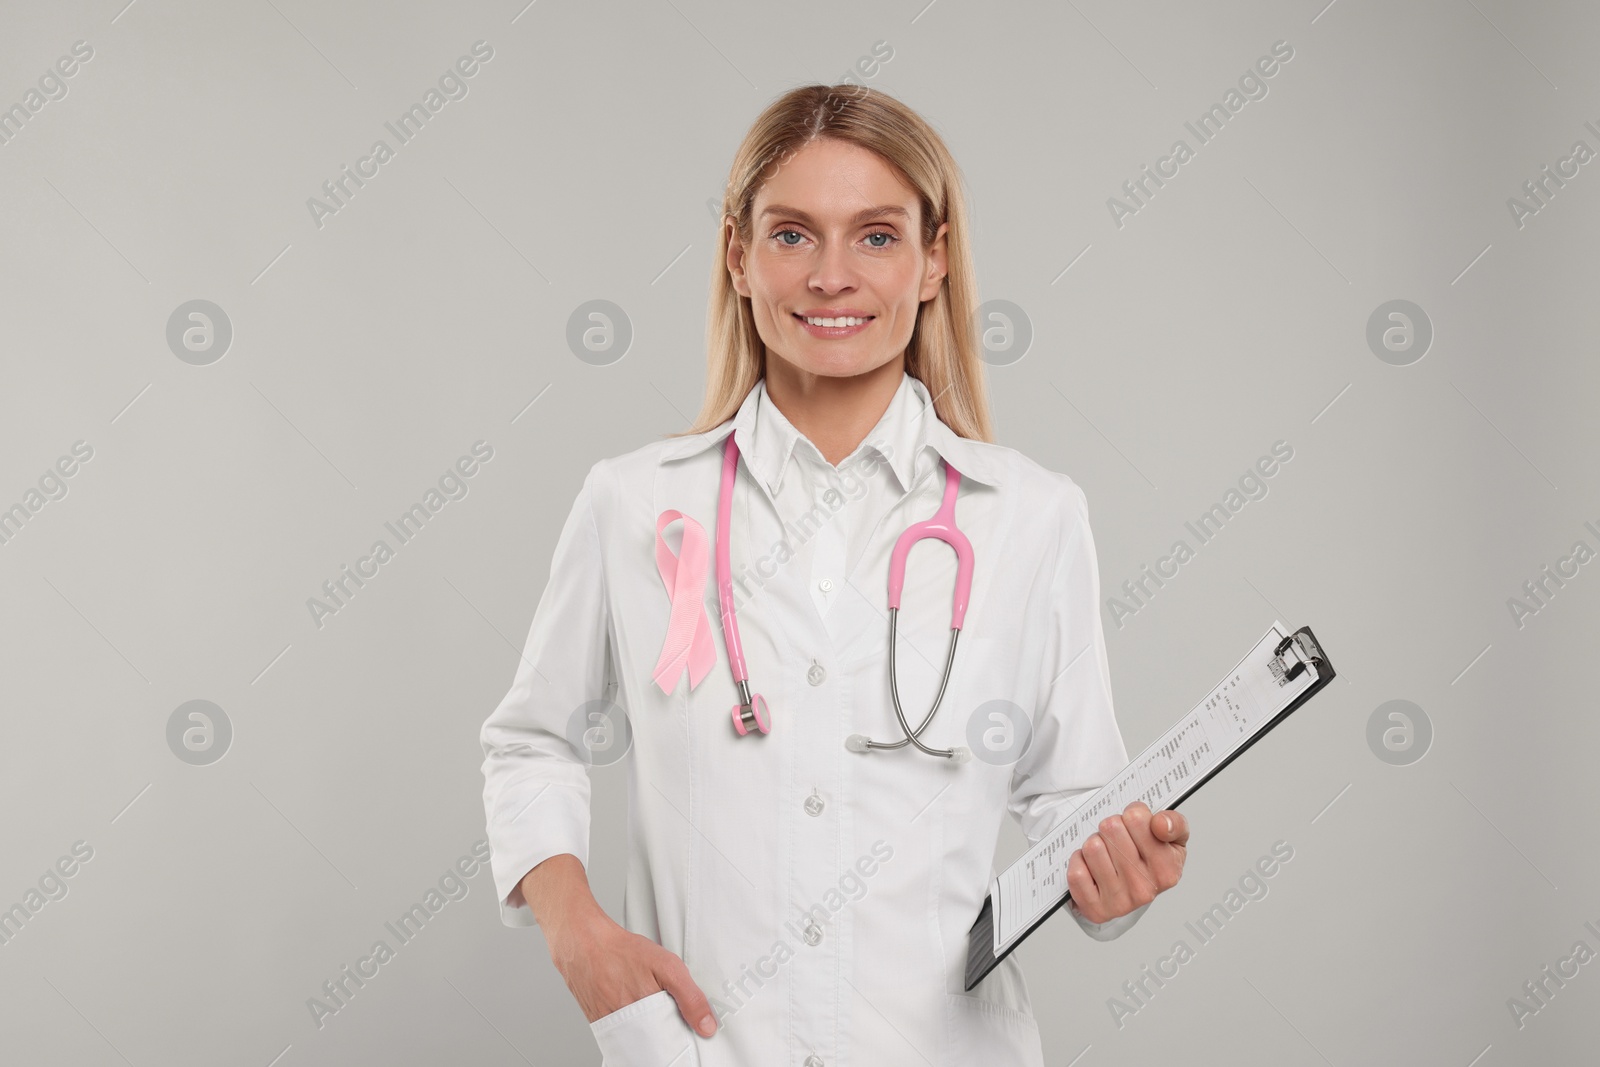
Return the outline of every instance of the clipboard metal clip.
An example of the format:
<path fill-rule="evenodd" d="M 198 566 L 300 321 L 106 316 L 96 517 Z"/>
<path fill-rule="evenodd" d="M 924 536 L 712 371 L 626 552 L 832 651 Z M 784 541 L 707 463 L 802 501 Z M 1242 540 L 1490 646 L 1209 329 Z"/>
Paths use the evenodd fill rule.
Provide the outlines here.
<path fill-rule="evenodd" d="M 1276 647 L 1269 666 L 1279 685 L 1284 685 L 1297 677 L 1314 661 L 1321 661 L 1324 655 L 1307 628 L 1303 628 L 1285 637 Z M 1285 652 L 1293 652 L 1293 661 L 1291 665 Z"/>

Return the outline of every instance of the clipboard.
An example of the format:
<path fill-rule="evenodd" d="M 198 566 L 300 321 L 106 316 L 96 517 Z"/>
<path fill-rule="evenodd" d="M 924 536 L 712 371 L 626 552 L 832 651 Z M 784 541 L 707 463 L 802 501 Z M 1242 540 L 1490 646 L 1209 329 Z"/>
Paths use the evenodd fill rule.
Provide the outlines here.
<path fill-rule="evenodd" d="M 1336 677 L 1325 650 L 1306 625 L 1291 633 L 1277 621 L 1235 667 L 1197 706 L 1078 807 L 1059 825 L 995 878 L 969 934 L 964 988 L 969 991 L 1071 897 L 1065 886 L 1066 864 L 1079 839 L 1086 839 L 1106 814 L 1119 813 L 1134 800 L 1142 800 L 1155 812 L 1175 808 Z"/>

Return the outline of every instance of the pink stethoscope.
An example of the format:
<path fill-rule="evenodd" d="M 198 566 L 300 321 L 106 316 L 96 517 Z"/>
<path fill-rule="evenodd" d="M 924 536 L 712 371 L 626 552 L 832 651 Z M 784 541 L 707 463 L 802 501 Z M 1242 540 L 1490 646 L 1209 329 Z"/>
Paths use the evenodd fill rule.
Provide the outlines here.
<path fill-rule="evenodd" d="M 931 519 L 913 524 L 901 534 L 892 553 L 889 570 L 889 649 L 891 694 L 896 715 L 906 736 L 897 742 L 876 742 L 859 733 L 846 739 L 847 750 L 864 753 L 874 749 L 895 749 L 910 743 L 925 753 L 963 763 L 972 757 L 969 748 L 959 745 L 951 749 L 929 748 L 919 738 L 938 709 L 947 686 L 970 593 L 975 558 L 969 540 L 956 525 L 954 510 L 961 474 L 941 459 L 946 473 L 942 505 Z M 950 641 L 939 687 L 932 706 L 914 732 L 909 726 L 898 696 L 896 661 L 896 626 L 908 555 L 916 541 L 931 537 L 945 541 L 957 553 L 957 572 L 952 609 Z M 740 453 L 731 432 L 726 440 L 719 498 L 716 537 L 716 570 L 722 624 L 729 661 L 740 700 L 730 711 L 734 727 L 740 736 L 770 732 L 770 713 L 763 695 L 751 693 L 733 602 L 729 537 L 732 493 Z"/>

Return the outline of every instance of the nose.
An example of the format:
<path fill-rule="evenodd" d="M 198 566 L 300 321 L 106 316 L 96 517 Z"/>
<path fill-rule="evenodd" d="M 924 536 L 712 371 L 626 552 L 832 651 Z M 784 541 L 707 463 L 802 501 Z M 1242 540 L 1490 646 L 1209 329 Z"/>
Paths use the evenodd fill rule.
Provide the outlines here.
<path fill-rule="evenodd" d="M 812 289 L 823 293 L 832 294 L 854 288 L 856 280 L 855 266 L 851 250 L 842 238 L 828 238 L 815 259 L 809 283 Z"/>

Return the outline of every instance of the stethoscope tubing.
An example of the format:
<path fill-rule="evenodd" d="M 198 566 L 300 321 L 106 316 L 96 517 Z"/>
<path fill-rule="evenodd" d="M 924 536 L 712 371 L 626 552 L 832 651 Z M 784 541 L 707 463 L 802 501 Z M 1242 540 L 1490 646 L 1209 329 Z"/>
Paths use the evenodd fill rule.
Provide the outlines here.
<path fill-rule="evenodd" d="M 941 506 L 932 518 L 913 524 L 902 533 L 892 553 L 889 571 L 890 638 L 889 643 L 890 687 L 893 706 L 905 737 L 895 742 L 878 742 L 856 733 L 848 738 L 845 747 L 858 752 L 895 749 L 911 744 L 923 752 L 962 764 L 972 755 L 965 746 L 943 749 L 928 747 L 920 739 L 941 704 L 949 679 L 970 593 L 975 558 L 969 541 L 956 525 L 954 508 L 962 475 L 944 460 L 945 484 Z M 958 565 L 952 609 L 950 640 L 938 691 L 928 712 L 915 730 L 911 729 L 899 698 L 896 665 L 897 623 L 907 558 L 916 541 L 930 537 L 945 541 L 956 552 Z M 770 732 L 770 716 L 763 696 L 751 693 L 733 601 L 731 570 L 731 504 L 739 456 L 734 434 L 730 432 L 725 443 L 718 503 L 715 553 L 719 607 L 729 664 L 741 702 L 730 709 L 734 727 L 739 735 Z"/>
<path fill-rule="evenodd" d="M 926 753 L 947 758 L 958 758 L 955 750 L 930 748 L 921 742 L 920 735 L 928 726 L 940 706 L 950 674 L 961 629 L 952 627 L 947 650 L 947 655 L 939 689 L 928 712 L 919 726 L 913 731 L 909 726 L 899 698 L 897 683 L 897 671 L 891 666 L 890 675 L 891 696 L 896 715 L 906 736 L 897 742 L 880 742 L 866 739 L 865 746 L 869 749 L 896 749 L 910 743 Z M 898 608 L 890 608 L 890 627 L 889 654 L 892 665 L 895 661 Z"/>
<path fill-rule="evenodd" d="M 730 431 L 724 451 L 718 506 L 716 542 L 716 570 L 720 612 L 729 662 L 736 685 L 740 685 L 747 704 L 749 699 L 747 688 L 748 672 L 743 654 L 734 605 L 731 572 L 731 550 L 730 546 L 731 506 L 739 454 L 733 435 Z"/>

